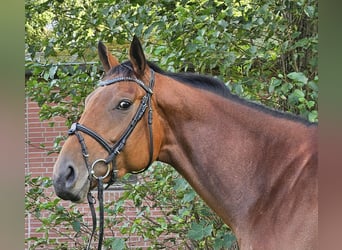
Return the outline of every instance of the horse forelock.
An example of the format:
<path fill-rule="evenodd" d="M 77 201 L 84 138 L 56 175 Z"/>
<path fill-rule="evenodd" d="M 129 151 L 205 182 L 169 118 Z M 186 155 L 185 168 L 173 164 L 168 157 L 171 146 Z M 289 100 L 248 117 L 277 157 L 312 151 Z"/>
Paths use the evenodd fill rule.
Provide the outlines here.
<path fill-rule="evenodd" d="M 120 75 L 124 77 L 133 77 L 134 73 L 131 62 L 130 61 L 126 61 L 115 67 L 114 67 L 111 69 L 106 73 L 106 76 L 115 75 Z"/>

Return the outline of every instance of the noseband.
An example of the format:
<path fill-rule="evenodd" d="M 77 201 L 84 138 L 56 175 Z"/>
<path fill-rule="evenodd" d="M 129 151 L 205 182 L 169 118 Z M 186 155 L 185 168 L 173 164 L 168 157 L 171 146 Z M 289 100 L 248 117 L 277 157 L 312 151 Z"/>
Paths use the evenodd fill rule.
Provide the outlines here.
<path fill-rule="evenodd" d="M 77 123 L 73 123 L 68 131 L 68 136 L 75 135 L 77 138 L 81 146 L 82 153 L 88 172 L 88 178 L 90 182 L 95 178 L 98 182 L 98 195 L 100 214 L 100 227 L 98 249 L 102 248 L 103 232 L 103 180 L 111 174 L 111 178 L 108 183 L 106 189 L 117 180 L 117 175 L 116 158 L 122 151 L 129 137 L 145 113 L 147 107 L 149 108 L 148 115 L 149 141 L 150 139 L 149 156 L 149 161 L 146 167 L 139 171 L 132 171 L 133 174 L 138 174 L 147 170 L 153 160 L 153 144 L 152 121 L 152 114 L 151 97 L 153 93 L 154 81 L 155 79 L 153 70 L 151 68 L 150 73 L 150 77 L 149 86 L 147 86 L 139 79 L 131 77 L 120 77 L 99 82 L 98 86 L 102 87 L 121 82 L 135 82 L 146 92 L 141 101 L 137 111 L 126 129 L 114 145 L 108 144 L 106 140 L 95 132 L 81 124 Z M 82 132 L 88 135 L 97 141 L 108 153 L 107 158 L 95 160 L 91 165 L 89 162 L 89 154 L 83 136 L 78 132 Z M 93 220 L 93 230 L 86 249 L 90 249 L 91 242 L 96 229 L 96 216 L 94 206 L 95 200 L 89 189 L 87 196 L 88 202 L 90 207 Z M 107 172 L 102 176 L 96 176 L 94 168 L 99 163 L 103 163 L 107 165 Z"/>

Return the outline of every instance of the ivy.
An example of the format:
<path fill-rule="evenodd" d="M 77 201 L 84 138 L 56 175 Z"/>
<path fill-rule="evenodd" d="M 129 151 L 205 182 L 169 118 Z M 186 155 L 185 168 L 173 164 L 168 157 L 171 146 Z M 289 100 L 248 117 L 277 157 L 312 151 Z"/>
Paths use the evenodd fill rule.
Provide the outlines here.
<path fill-rule="evenodd" d="M 192 223 L 190 229 L 187 234 L 190 239 L 197 240 L 202 240 L 202 239 L 211 235 L 213 229 L 211 224 L 207 225 L 205 225 L 203 221 L 199 223 Z"/>

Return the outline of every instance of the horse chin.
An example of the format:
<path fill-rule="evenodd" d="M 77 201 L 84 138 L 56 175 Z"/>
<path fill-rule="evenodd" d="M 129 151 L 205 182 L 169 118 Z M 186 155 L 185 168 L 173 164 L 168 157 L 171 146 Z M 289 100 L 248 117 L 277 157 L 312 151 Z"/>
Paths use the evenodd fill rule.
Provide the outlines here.
<path fill-rule="evenodd" d="M 69 200 L 74 203 L 85 203 L 89 189 L 90 184 L 89 181 L 86 181 L 82 186 L 78 188 L 74 188 L 71 190 L 66 191 L 62 191 L 56 192 L 57 196 L 58 196 L 64 200 Z"/>
<path fill-rule="evenodd" d="M 73 199 L 69 199 L 71 200 L 71 202 L 79 204 L 81 203 L 85 203 L 86 202 L 87 192 L 82 190 L 81 191 L 77 196 L 76 195 Z"/>
<path fill-rule="evenodd" d="M 76 204 L 81 204 L 86 203 L 86 202 L 85 198 L 81 198 L 76 200 L 72 200 L 70 201 Z"/>
<path fill-rule="evenodd" d="M 80 188 L 78 193 L 79 194 L 75 195 L 74 199 L 72 199 L 70 200 L 74 203 L 82 203 L 86 202 L 87 196 L 89 190 L 90 182 L 88 181 L 86 181 L 82 187 L 83 188 Z"/>

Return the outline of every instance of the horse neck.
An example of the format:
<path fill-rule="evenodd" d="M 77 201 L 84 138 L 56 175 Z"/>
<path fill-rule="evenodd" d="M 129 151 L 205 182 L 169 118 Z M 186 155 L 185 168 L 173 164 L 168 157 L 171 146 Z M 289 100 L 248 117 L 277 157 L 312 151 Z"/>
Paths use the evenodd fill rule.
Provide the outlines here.
<path fill-rule="evenodd" d="M 298 146 L 292 147 L 304 138 L 290 136 L 295 131 L 302 136 L 308 135 L 304 125 L 299 125 L 292 121 L 276 118 L 247 106 L 209 92 L 191 87 L 171 79 L 164 80 L 162 84 L 157 78 L 155 91 L 158 105 L 158 111 L 164 127 L 164 137 L 158 160 L 168 163 L 176 169 L 190 184 L 209 206 L 236 232 L 245 224 L 251 210 L 260 199 L 264 192 L 269 192 L 268 188 L 272 188 L 272 182 L 276 182 L 283 174 L 283 169 L 294 160 L 287 157 L 293 149 L 298 150 Z M 276 167 L 276 171 L 271 169 Z M 267 175 L 272 172 L 272 176 Z M 298 132 L 302 129 L 303 133 Z M 283 158 L 280 162 L 279 157 Z"/>

